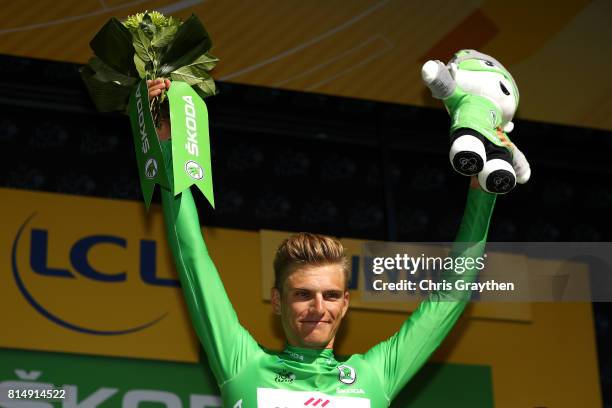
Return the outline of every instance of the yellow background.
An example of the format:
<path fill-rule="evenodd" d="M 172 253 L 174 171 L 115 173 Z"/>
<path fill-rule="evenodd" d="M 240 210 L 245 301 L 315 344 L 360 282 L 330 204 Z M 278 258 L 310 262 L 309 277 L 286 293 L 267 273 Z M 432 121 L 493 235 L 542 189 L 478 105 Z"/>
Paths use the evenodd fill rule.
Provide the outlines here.
<path fill-rule="evenodd" d="M 158 277 L 168 278 L 176 276 L 166 243 L 163 238 L 161 213 L 156 208 L 147 219 L 141 203 L 112 200 L 106 200 L 4 189 L 0 189 L 0 200 L 2 204 L 2 233 L 0 237 L 0 302 L 1 317 L 0 347 L 29 349 L 196 362 L 199 357 L 197 342 L 190 329 L 190 325 L 179 288 L 160 287 L 143 284 L 139 276 L 139 239 L 157 240 Z M 69 253 L 71 247 L 77 240 L 90 235 L 115 235 L 127 240 L 127 249 L 111 245 L 98 245 L 90 251 L 88 261 L 95 269 L 110 273 L 127 272 L 127 281 L 117 283 L 98 282 L 76 274 L 70 264 Z M 117 330 L 138 326 L 166 314 L 162 320 L 148 328 L 131 334 L 113 335 L 96 335 L 80 333 L 57 325 L 41 315 L 29 304 L 18 289 L 13 274 L 11 263 L 11 251 L 18 229 L 34 213 L 34 218 L 25 228 L 17 247 L 17 266 L 25 285 L 37 301 L 53 314 L 73 324 L 99 330 Z M 30 269 L 30 232 L 32 228 L 48 230 L 48 267 L 68 268 L 77 277 L 73 279 L 37 275 Z"/>
<path fill-rule="evenodd" d="M 521 100 L 518 118 L 612 130 L 612 101 L 608 96 L 612 90 L 612 55 L 609 51 L 612 35 L 609 17 L 612 13 L 612 3 L 606 0 L 528 1 L 460 1 L 352 0 L 340 1 L 318 0 L 261 0 L 256 2 L 241 0 L 206 1 L 202 0 L 38 0 L 27 2 L 0 0 L 0 53 L 82 63 L 90 57 L 89 41 L 110 17 L 124 18 L 136 12 L 155 9 L 184 18 L 195 12 L 204 22 L 215 43 L 213 53 L 222 59 L 214 73 L 215 78 L 234 82 L 425 106 L 441 106 L 429 96 L 420 79 L 420 66 L 429 58 L 447 61 L 454 51 L 463 48 L 476 48 L 497 58 L 512 72 L 519 85 Z"/>
<path fill-rule="evenodd" d="M 0 199 L 3 204 L 0 244 L 0 347 L 18 348 L 181 361 L 197 361 L 197 348 L 179 292 L 175 289 L 145 287 L 137 280 L 137 261 L 134 244 L 143 238 L 158 240 L 158 265 L 160 278 L 174 275 L 163 237 L 161 215 L 157 207 L 146 217 L 142 203 L 0 189 Z M 477 307 L 470 307 L 432 359 L 441 362 L 488 365 L 492 368 L 495 406 L 499 408 L 534 407 L 601 407 L 594 327 L 590 303 L 535 303 L 516 306 L 529 310 L 529 321 L 514 321 L 477 317 Z M 283 347 L 282 330 L 268 303 L 262 299 L 262 253 L 260 233 L 210 227 L 205 233 L 208 246 L 241 322 L 261 344 L 273 348 Z M 27 273 L 29 226 L 49 230 L 49 266 L 68 267 L 67 249 L 75 240 L 90 234 L 110 234 L 127 238 L 128 247 L 125 251 L 112 247 L 93 250 L 89 262 L 108 273 L 127 269 L 128 281 L 112 289 L 80 277 L 69 283 L 60 278 L 34 276 Z M 99 328 L 113 328 L 117 325 L 129 325 L 166 311 L 169 315 L 159 323 L 138 333 L 120 336 L 96 336 L 81 334 L 59 327 L 39 315 L 24 299 L 15 287 L 10 260 L 11 248 L 19 226 L 35 211 L 35 216 L 19 242 L 18 261 L 24 281 L 41 302 L 63 317 L 74 319 L 78 323 Z M 355 309 L 349 313 L 337 343 L 337 354 L 360 353 L 394 333 L 406 318 L 408 313 Z M 544 271 L 558 267 L 551 262 L 529 259 L 529 269 Z"/>

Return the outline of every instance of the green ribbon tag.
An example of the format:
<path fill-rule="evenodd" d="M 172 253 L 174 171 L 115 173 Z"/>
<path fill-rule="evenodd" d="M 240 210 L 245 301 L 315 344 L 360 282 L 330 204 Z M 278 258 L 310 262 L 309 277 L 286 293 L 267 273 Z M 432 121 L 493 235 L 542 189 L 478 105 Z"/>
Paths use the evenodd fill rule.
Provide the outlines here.
<path fill-rule="evenodd" d="M 170 113 L 172 141 L 172 152 L 174 176 L 174 195 L 177 195 L 194 184 L 200 189 L 213 208 L 215 207 L 213 190 L 207 108 L 204 102 L 188 83 L 177 81 L 173 81 L 168 93 L 170 108 Z"/>
<path fill-rule="evenodd" d="M 161 149 L 150 110 L 146 80 L 143 79 L 134 90 L 130 97 L 129 104 L 129 115 L 133 134 L 142 192 L 147 211 L 150 205 L 156 183 L 168 189 L 169 187 L 167 173 L 164 162 Z"/>

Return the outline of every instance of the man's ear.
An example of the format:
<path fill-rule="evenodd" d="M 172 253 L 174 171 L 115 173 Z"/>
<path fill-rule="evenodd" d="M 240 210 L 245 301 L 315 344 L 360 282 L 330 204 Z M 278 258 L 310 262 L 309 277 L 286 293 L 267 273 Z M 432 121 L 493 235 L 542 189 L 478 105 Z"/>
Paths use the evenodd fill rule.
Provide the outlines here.
<path fill-rule="evenodd" d="M 280 292 L 277 288 L 273 287 L 272 289 L 271 287 L 271 302 L 274 314 L 279 315 L 281 315 L 281 296 Z"/>
<path fill-rule="evenodd" d="M 350 301 L 350 294 L 349 290 L 346 290 L 344 293 L 344 304 L 342 312 L 342 316 L 343 318 L 348 310 L 348 309 Z"/>

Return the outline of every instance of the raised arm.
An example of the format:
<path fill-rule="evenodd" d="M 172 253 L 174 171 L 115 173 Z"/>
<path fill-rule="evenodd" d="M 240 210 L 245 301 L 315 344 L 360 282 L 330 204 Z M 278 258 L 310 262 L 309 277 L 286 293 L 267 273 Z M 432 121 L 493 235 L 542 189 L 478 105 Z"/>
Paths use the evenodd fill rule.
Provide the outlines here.
<path fill-rule="evenodd" d="M 364 357 L 379 374 L 389 400 L 393 399 L 421 367 L 440 344 L 454 325 L 467 304 L 468 296 L 459 297 L 455 291 L 438 291 L 422 302 L 414 313 L 404 323 L 398 332 L 388 339 L 370 349 Z M 453 256 L 476 257 L 483 255 L 490 219 L 495 201 L 495 195 L 487 193 L 478 188 L 470 187 L 468 194 L 467 203 L 456 240 L 457 243 L 467 243 L 467 245 L 456 245 L 461 248 L 461 253 L 454 253 Z M 462 279 L 474 278 L 476 270 L 464 272 Z"/>
<path fill-rule="evenodd" d="M 162 204 L 168 240 L 182 285 L 185 298 L 193 325 L 206 353 L 213 372 L 219 385 L 232 378 L 255 351 L 259 350 L 257 343 L 240 324 L 213 262 L 208 253 L 201 231 L 196 207 L 190 189 L 174 197 L 171 191 L 161 188 Z M 171 141 L 163 140 L 162 149 L 168 170 L 172 171 Z M 165 139 L 162 126 L 160 139 Z M 169 131 L 169 122 L 164 125 Z"/>

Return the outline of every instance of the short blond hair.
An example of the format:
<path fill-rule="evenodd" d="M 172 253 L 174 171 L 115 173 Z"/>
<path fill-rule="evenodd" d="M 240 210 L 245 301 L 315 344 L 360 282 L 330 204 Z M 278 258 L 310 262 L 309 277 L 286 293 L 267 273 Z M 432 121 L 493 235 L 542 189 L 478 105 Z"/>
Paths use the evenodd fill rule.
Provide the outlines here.
<path fill-rule="evenodd" d="M 305 266 L 320 266 L 332 264 L 340 264 L 343 269 L 345 280 L 345 290 L 348 289 L 350 276 L 349 269 L 349 263 L 343 246 L 338 239 L 328 236 L 311 233 L 302 232 L 293 235 L 283 241 L 277 250 L 273 264 L 274 268 L 275 278 L 274 287 L 280 291 L 287 276 L 298 268 Z"/>

